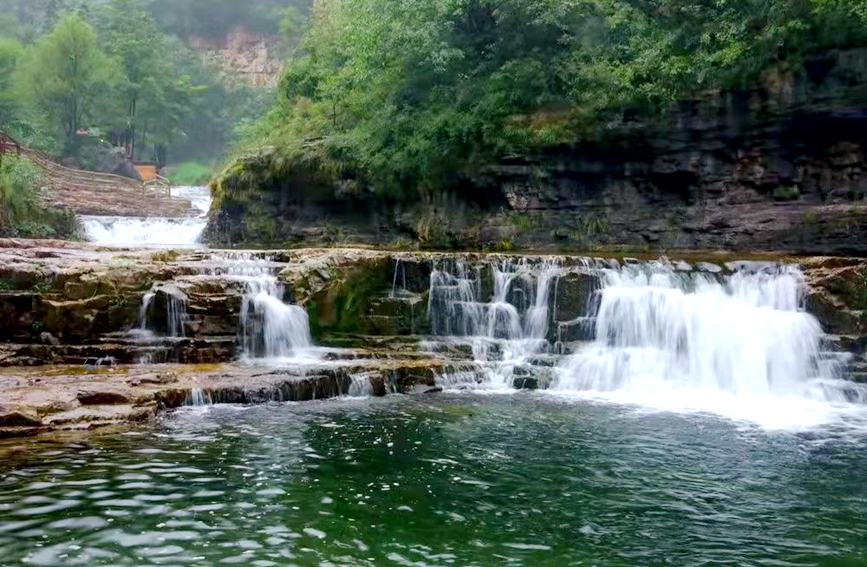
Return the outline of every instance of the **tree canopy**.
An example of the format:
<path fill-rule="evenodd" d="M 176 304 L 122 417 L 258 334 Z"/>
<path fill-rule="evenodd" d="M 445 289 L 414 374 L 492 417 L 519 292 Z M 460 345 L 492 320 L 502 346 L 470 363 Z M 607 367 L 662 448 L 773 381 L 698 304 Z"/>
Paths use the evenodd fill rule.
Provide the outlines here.
<path fill-rule="evenodd" d="M 755 82 L 764 71 L 778 64 L 797 70 L 809 56 L 834 48 L 867 44 L 867 17 L 863 0 L 317 0 L 308 31 L 282 79 L 280 100 L 250 137 L 251 144 L 269 143 L 280 148 L 289 158 L 313 151 L 339 168 L 355 170 L 380 194 L 415 198 L 415 190 L 446 185 L 452 177 L 492 157 L 525 151 L 529 147 L 591 138 L 629 113 L 658 113 L 675 100 L 712 89 L 745 86 Z M 325 141 L 313 146 L 304 142 L 313 138 Z"/>
<path fill-rule="evenodd" d="M 105 97 L 113 89 L 118 76 L 115 61 L 107 57 L 100 47 L 96 31 L 77 15 L 71 14 L 62 18 L 51 32 L 38 41 L 21 67 L 23 94 L 33 102 L 37 111 L 59 124 L 59 128 L 68 147 L 74 146 L 77 131 L 95 117 L 96 102 Z"/>
<path fill-rule="evenodd" d="M 126 147 L 138 159 L 163 161 L 167 150 L 178 158 L 212 162 L 220 158 L 236 135 L 262 114 L 272 100 L 273 88 L 253 88 L 226 76 L 226 72 L 197 50 L 200 38 L 211 42 L 233 31 L 248 31 L 270 39 L 273 49 L 293 49 L 301 32 L 310 0 L 234 0 L 219 2 L 144 0 L 0 0 L 0 127 L 30 146 L 78 159 L 80 165 L 88 165 L 80 145 L 94 143 L 74 134 L 79 131 L 99 132 L 98 137 Z"/>

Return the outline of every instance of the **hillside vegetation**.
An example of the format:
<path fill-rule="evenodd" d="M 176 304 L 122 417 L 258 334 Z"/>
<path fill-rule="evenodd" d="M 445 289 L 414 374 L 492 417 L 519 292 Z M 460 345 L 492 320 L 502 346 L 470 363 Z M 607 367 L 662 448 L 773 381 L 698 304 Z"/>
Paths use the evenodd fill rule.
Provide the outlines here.
<path fill-rule="evenodd" d="M 136 159 L 163 162 L 195 159 L 207 162 L 219 159 L 236 137 L 236 131 L 261 116 L 274 99 L 271 90 L 250 87 L 223 76 L 225 71 L 192 49 L 195 38 L 222 38 L 237 29 L 291 44 L 306 13 L 308 0 L 238 0 L 211 2 L 185 0 L 0 0 L 0 128 L 28 145 L 74 161 L 83 168 L 99 168 L 98 145 L 127 145 Z"/>
<path fill-rule="evenodd" d="M 288 171 L 304 169 L 339 178 L 343 193 L 372 192 L 394 200 L 417 200 L 427 192 L 455 186 L 463 174 L 492 159 L 545 145 L 592 140 L 631 117 L 662 112 L 673 101 L 714 89 L 750 87 L 771 69 L 787 75 L 798 74 L 810 57 L 838 48 L 867 45 L 867 4 L 861 0 L 319 0 L 314 7 L 309 28 L 282 79 L 279 98 L 268 115 L 249 131 L 239 156 L 264 146 L 270 147 L 266 165 L 252 158 L 231 167 L 217 187 L 221 196 L 237 197 Z M 243 171 L 247 162 L 264 171 Z"/>

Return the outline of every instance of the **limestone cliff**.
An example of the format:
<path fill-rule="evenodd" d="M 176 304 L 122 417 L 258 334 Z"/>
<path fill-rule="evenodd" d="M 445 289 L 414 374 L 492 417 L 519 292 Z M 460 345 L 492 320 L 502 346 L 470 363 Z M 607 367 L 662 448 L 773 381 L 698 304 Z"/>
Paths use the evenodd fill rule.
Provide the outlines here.
<path fill-rule="evenodd" d="M 225 80 L 232 84 L 256 87 L 274 87 L 279 79 L 282 62 L 279 52 L 276 38 L 257 35 L 243 29 L 238 29 L 219 39 L 196 37 L 189 40 L 192 47 L 208 61 L 221 70 Z"/>
<path fill-rule="evenodd" d="M 767 72 L 760 84 L 749 90 L 716 92 L 674 106 L 661 116 L 649 119 L 626 112 L 593 141 L 540 148 L 525 155 L 507 157 L 462 177 L 455 185 L 424 201 L 408 205 L 382 201 L 371 190 L 357 190 L 358 180 L 347 170 L 329 178 L 308 159 L 271 175 L 270 148 L 239 162 L 220 182 L 219 188 L 246 186 L 248 191 L 224 191 L 213 212 L 208 234 L 214 244 L 284 244 L 295 242 L 417 243 L 424 247 L 558 249 L 589 249 L 600 246 L 624 245 L 658 252 L 674 249 L 774 250 L 807 254 L 867 254 L 867 74 L 867 49 L 851 49 L 807 61 L 803 72 L 791 73 L 784 65 Z"/>

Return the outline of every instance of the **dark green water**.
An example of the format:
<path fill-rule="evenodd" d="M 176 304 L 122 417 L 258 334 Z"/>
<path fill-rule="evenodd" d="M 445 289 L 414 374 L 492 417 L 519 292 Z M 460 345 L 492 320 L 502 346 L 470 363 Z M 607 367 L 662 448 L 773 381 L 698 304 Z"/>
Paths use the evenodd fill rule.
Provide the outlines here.
<path fill-rule="evenodd" d="M 519 394 L 510 396 L 456 396 L 333 401 L 248 408 L 217 407 L 176 413 L 153 425 L 118 434 L 97 434 L 65 442 L 18 441 L 0 446 L 0 565 L 164 566 L 499 565 L 685 565 L 867 565 L 867 438 L 853 432 L 771 433 L 708 416 L 636 413 L 623 407 L 561 401 L 554 397 Z"/>

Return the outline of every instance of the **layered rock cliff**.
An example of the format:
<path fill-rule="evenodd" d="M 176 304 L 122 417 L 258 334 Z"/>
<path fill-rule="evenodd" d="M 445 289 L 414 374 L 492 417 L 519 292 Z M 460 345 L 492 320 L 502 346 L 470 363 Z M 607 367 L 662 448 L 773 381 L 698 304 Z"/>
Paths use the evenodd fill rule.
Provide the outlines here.
<path fill-rule="evenodd" d="M 276 38 L 254 34 L 244 29 L 238 29 L 219 39 L 196 37 L 190 38 L 190 44 L 204 59 L 220 69 L 226 81 L 232 85 L 255 87 L 274 87 L 279 77 L 282 61 L 279 55 Z"/>
<path fill-rule="evenodd" d="M 275 244 L 345 242 L 368 243 L 413 243 L 435 248 L 580 249 L 617 245 L 653 250 L 690 249 L 772 250 L 813 254 L 867 254 L 867 204 L 867 49 L 852 49 L 809 61 L 797 75 L 782 65 L 765 74 L 761 84 L 749 90 L 708 93 L 699 100 L 685 101 L 652 119 L 625 112 L 616 122 L 602 129 L 593 141 L 539 148 L 534 153 L 506 157 L 461 177 L 457 182 L 416 203 L 394 203 L 377 198 L 372 188 L 359 188 L 356 174 L 324 172 L 308 159 L 283 169 L 272 166 L 273 147 L 242 159 L 218 182 L 219 197 L 208 230 L 210 242 L 222 244 Z M 231 191 L 242 184 L 247 190 Z"/>

